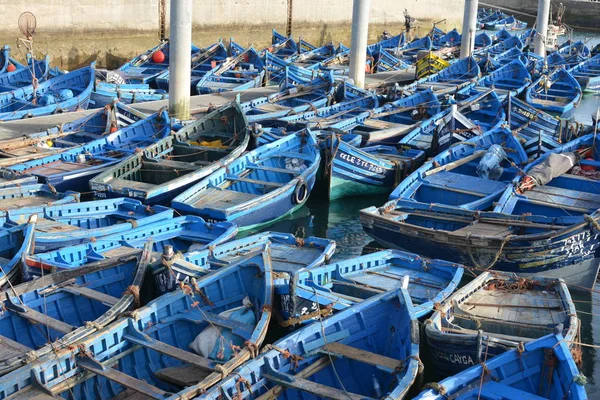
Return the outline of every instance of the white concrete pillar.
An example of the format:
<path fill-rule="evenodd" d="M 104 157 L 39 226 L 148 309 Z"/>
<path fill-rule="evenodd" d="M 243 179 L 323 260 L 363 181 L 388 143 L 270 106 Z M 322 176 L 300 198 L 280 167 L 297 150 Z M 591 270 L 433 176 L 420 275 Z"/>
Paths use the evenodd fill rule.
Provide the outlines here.
<path fill-rule="evenodd" d="M 539 0 L 536 24 L 536 30 L 534 51 L 537 55 L 544 56 L 546 55 L 546 43 L 545 43 L 547 36 L 549 18 L 550 6 L 550 0 Z"/>
<path fill-rule="evenodd" d="M 470 56 L 474 50 L 475 39 L 477 27 L 477 22 L 478 0 L 465 0 L 464 9 L 461 44 L 460 57 L 461 59 Z"/>
<path fill-rule="evenodd" d="M 190 115 L 191 60 L 192 28 L 192 12 L 193 0 L 171 0 L 170 20 L 169 81 L 169 114 L 179 119 L 189 119 Z"/>
<path fill-rule="evenodd" d="M 365 71 L 367 44 L 368 37 L 369 15 L 370 0 L 354 0 L 353 6 L 352 31 L 350 57 L 350 77 L 359 88 L 364 88 L 365 78 Z"/>

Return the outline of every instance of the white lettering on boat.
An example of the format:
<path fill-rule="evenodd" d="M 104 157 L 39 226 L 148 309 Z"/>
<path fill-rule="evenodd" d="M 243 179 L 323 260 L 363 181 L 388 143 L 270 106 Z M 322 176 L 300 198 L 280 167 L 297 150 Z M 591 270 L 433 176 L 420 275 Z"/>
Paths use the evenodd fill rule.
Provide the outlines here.
<path fill-rule="evenodd" d="M 371 163 L 369 163 L 359 158 L 350 155 L 346 153 L 340 152 L 339 157 L 343 160 L 359 167 L 367 169 L 372 172 L 378 173 L 380 174 L 384 172 L 384 168 Z"/>
<path fill-rule="evenodd" d="M 430 349 L 433 356 L 438 359 L 452 364 L 471 365 L 475 364 L 472 357 L 469 355 L 460 354 L 456 353 L 449 353 L 441 351 L 434 349 Z"/>

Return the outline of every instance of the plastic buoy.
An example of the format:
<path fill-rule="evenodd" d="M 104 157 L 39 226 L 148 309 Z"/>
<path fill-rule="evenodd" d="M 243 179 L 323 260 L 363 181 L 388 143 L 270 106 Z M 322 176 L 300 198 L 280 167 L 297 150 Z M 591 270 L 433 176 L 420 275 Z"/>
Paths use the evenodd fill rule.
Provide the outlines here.
<path fill-rule="evenodd" d="M 365 71 L 366 73 L 370 73 L 371 71 L 370 65 L 367 62 L 365 65 Z"/>
<path fill-rule="evenodd" d="M 7 67 L 7 72 L 14 72 L 16 70 L 16 66 L 14 64 L 10 63 L 9 64 Z"/>
<path fill-rule="evenodd" d="M 162 51 L 158 50 L 152 55 L 152 58 L 153 62 L 157 63 L 161 63 L 166 60 L 164 59 L 166 58 L 164 53 Z"/>
<path fill-rule="evenodd" d="M 110 129 L 110 133 L 113 133 L 117 131 L 118 129 L 119 128 L 115 125 L 111 125 Z"/>
<path fill-rule="evenodd" d="M 587 171 L 594 171 L 597 169 L 593 166 L 587 165 L 583 165 L 581 168 L 582 170 Z M 584 159 L 587 160 L 594 161 L 594 158 L 590 157 L 588 157 Z"/>

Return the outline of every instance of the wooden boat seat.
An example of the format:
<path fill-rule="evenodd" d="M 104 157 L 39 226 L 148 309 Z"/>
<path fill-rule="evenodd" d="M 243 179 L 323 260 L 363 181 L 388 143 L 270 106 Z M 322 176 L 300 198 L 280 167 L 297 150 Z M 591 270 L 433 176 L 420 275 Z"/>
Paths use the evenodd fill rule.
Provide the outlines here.
<path fill-rule="evenodd" d="M 35 166 L 31 168 L 24 171 L 25 172 L 33 174 L 41 174 L 46 175 L 61 174 L 66 172 L 70 172 L 89 168 L 90 165 L 81 163 L 67 162 L 59 160 L 54 162 L 43 165 Z"/>
<path fill-rule="evenodd" d="M 281 111 L 285 111 L 290 109 L 290 107 L 282 106 L 278 104 L 269 103 L 265 103 L 265 104 L 258 105 L 254 107 L 257 111 L 265 112 L 265 113 Z"/>
<path fill-rule="evenodd" d="M 226 177 L 227 180 L 250 183 L 256 185 L 261 185 L 267 187 L 272 187 L 277 188 L 285 186 L 285 184 L 277 182 L 272 182 L 241 177 L 230 175 L 228 174 Z"/>
<path fill-rule="evenodd" d="M 568 209 L 577 209 L 582 212 L 586 212 L 600 208 L 600 194 L 596 194 L 568 189 L 554 187 L 549 185 L 537 186 L 533 189 L 525 193 L 525 195 L 528 199 L 533 200 L 538 203 L 545 203 L 553 207 L 560 207 Z"/>
<path fill-rule="evenodd" d="M 138 181 L 135 181 L 118 178 L 112 178 L 108 183 L 110 187 L 116 190 L 125 190 L 130 189 L 144 191 L 152 190 L 156 185 Z"/>
<path fill-rule="evenodd" d="M 283 168 L 270 167 L 259 165 L 248 165 L 247 167 L 248 169 L 259 170 L 270 172 L 274 172 L 288 174 L 296 176 L 301 174 L 300 172 Z"/>
<path fill-rule="evenodd" d="M 361 362 L 366 364 L 375 366 L 392 372 L 402 365 L 401 361 L 388 357 L 350 346 L 337 342 L 325 344 L 319 351 L 320 353 L 329 354 L 336 357 L 342 357 Z"/>
<path fill-rule="evenodd" d="M 169 160 L 165 159 L 161 159 L 155 164 L 158 164 L 158 166 L 172 168 L 180 170 L 196 170 L 200 168 L 199 166 L 193 164 L 193 163 L 178 161 Z M 148 163 L 151 165 L 154 163 Z"/>
<path fill-rule="evenodd" d="M 250 340 L 255 328 L 253 325 L 247 324 L 206 311 L 193 310 L 191 311 L 182 312 L 163 319 L 160 323 L 169 324 L 178 321 L 188 321 L 197 324 L 205 322 L 209 322 L 214 325 L 229 329 L 234 334 L 242 337 L 247 340 Z"/>
<path fill-rule="evenodd" d="M 56 400 L 56 397 L 48 394 L 39 389 L 35 388 L 35 387 L 31 385 L 21 390 L 20 390 L 14 394 L 9 396 L 4 399 L 8 400 Z"/>
<path fill-rule="evenodd" d="M 367 396 L 351 393 L 335 388 L 282 372 L 274 371 L 270 371 L 272 372 L 263 374 L 263 377 L 268 380 L 281 386 L 291 388 L 314 395 L 320 398 L 329 399 L 367 400 L 375 400 Z"/>
<path fill-rule="evenodd" d="M 451 191 L 463 192 L 475 195 L 485 196 L 496 192 L 505 188 L 506 184 L 502 182 L 479 178 L 475 176 L 465 175 L 448 171 L 442 171 L 428 176 L 422 181 L 422 185 L 440 188 Z"/>
<path fill-rule="evenodd" d="M 507 237 L 513 233 L 512 229 L 506 225 L 500 224 L 493 224 L 480 222 L 476 222 L 472 224 L 456 230 L 453 232 L 457 233 L 461 233 L 466 235 L 490 237 L 501 238 Z"/>
<path fill-rule="evenodd" d="M 7 360 L 16 357 L 22 356 L 27 353 L 33 349 L 4 336 L 0 336 L 0 360 Z"/>
<path fill-rule="evenodd" d="M 120 299 L 98 291 L 89 288 L 84 286 L 68 286 L 61 288 L 61 290 L 67 292 L 80 296 L 93 300 L 100 302 L 106 306 L 111 307 L 115 305 Z"/>
<path fill-rule="evenodd" d="M 164 381 L 183 388 L 195 385 L 202 381 L 213 372 L 191 365 L 180 365 L 182 366 L 168 367 L 158 370 L 154 373 L 155 377 Z"/>
<path fill-rule="evenodd" d="M 39 324 L 61 333 L 66 334 L 72 332 L 75 328 L 75 327 L 64 322 L 41 313 L 24 305 L 20 304 L 8 303 L 11 304 L 7 306 L 11 311 L 34 324 Z"/>
<path fill-rule="evenodd" d="M 203 191 L 204 193 L 200 200 L 193 204 L 194 207 L 199 208 L 210 207 L 212 208 L 225 209 L 256 199 L 259 195 L 248 193 L 239 192 L 231 190 L 222 190 L 215 188 L 208 188 Z"/>
<path fill-rule="evenodd" d="M 61 232 L 78 231 L 82 228 L 65 223 L 47 219 L 45 218 L 38 218 L 38 222 L 36 224 L 36 230 L 43 232 L 50 232 L 57 233 Z"/>

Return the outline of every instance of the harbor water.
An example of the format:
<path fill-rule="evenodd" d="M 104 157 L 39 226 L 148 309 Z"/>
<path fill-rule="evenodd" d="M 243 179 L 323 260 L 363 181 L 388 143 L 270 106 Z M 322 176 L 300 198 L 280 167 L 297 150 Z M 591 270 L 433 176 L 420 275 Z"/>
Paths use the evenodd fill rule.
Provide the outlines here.
<path fill-rule="evenodd" d="M 331 238 L 337 242 L 337 251 L 333 259 L 344 259 L 380 250 L 384 247 L 370 238 L 362 229 L 358 215 L 359 210 L 373 205 L 380 206 L 387 200 L 386 196 L 378 195 L 343 199 L 331 202 L 324 198 L 311 197 L 305 206 L 289 217 L 265 228 L 266 231 L 275 231 L 288 232 L 301 237 L 314 236 Z M 582 347 L 582 363 L 581 370 L 587 379 L 586 389 L 590 399 L 600 399 L 600 292 L 589 293 L 572 291 L 572 296 L 578 311 L 578 316 L 581 321 L 581 342 L 588 345 Z M 582 123 L 591 124 L 593 116 L 600 107 L 600 94 L 592 94 L 586 93 L 578 107 L 574 119 Z M 584 40 L 589 48 L 600 42 L 600 33 L 584 32 L 573 34 L 573 40 Z M 444 378 L 433 375 L 427 367 L 427 359 L 425 354 L 425 381 L 436 381 Z"/>

